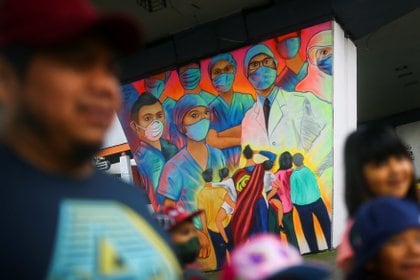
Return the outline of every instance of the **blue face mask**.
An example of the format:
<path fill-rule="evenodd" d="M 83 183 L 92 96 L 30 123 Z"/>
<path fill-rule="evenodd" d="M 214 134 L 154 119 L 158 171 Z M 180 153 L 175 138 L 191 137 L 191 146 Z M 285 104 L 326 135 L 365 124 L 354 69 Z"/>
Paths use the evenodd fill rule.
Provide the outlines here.
<path fill-rule="evenodd" d="M 284 40 L 278 43 L 277 48 L 278 51 L 281 57 L 285 59 L 289 59 L 295 57 L 297 54 L 299 50 L 301 42 L 300 37 L 293 37 Z"/>
<path fill-rule="evenodd" d="M 260 90 L 264 90 L 270 87 L 275 81 L 277 76 L 277 70 L 266 66 L 261 66 L 255 71 L 251 74 L 249 75 L 248 79 L 255 89 Z"/>
<path fill-rule="evenodd" d="M 225 73 L 218 76 L 212 80 L 212 83 L 217 92 L 221 92 L 224 93 L 229 91 L 232 87 L 234 79 L 234 73 Z"/>
<path fill-rule="evenodd" d="M 200 69 L 196 68 L 190 68 L 188 69 L 179 75 L 181 84 L 185 90 L 192 90 L 198 87 L 199 83 L 200 83 L 201 75 Z"/>
<path fill-rule="evenodd" d="M 329 75 L 332 75 L 332 55 L 329 56 L 321 59 L 320 58 L 317 62 L 317 65 L 320 70 L 325 73 Z"/>
<path fill-rule="evenodd" d="M 196 141 L 200 141 L 204 140 L 208 132 L 210 126 L 210 122 L 209 119 L 201 119 L 201 120 L 193 124 L 186 126 L 185 125 L 186 131 L 186 133 L 187 137 L 191 139 Z"/>
<path fill-rule="evenodd" d="M 158 99 L 160 98 L 163 91 L 164 91 L 165 83 L 164 81 L 159 79 L 155 79 L 151 78 L 152 79 L 146 79 L 145 81 L 145 85 L 147 92 L 151 93 L 152 95 Z"/>

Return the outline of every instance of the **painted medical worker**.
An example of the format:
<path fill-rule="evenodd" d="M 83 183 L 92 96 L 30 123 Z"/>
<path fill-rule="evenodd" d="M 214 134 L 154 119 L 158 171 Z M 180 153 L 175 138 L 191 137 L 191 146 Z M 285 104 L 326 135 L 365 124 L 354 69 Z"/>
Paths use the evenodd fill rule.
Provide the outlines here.
<path fill-rule="evenodd" d="M 197 94 L 205 101 L 207 105 L 213 101 L 215 97 L 214 95 L 200 88 L 201 75 L 200 62 L 193 62 L 186 65 L 179 67 L 177 71 L 180 83 L 184 90 L 184 94 Z"/>
<path fill-rule="evenodd" d="M 287 91 L 294 91 L 297 84 L 307 75 L 308 71 L 308 62 L 303 59 L 300 55 L 299 52 L 301 45 L 301 39 L 300 32 L 293 32 L 275 38 L 276 45 L 276 49 L 281 58 L 285 59 L 285 67 L 282 69 L 277 78 L 277 86 Z"/>
<path fill-rule="evenodd" d="M 182 149 L 171 159 L 165 164 L 158 188 L 158 193 L 164 197 L 164 205 L 179 205 L 188 211 L 197 211 L 197 204 L 198 194 L 203 187 L 204 183 L 202 176 L 202 172 L 207 169 L 219 170 L 225 166 L 225 160 L 222 152 L 218 149 L 210 146 L 205 141 L 210 125 L 210 112 L 208 107 L 206 101 L 196 94 L 188 94 L 179 99 L 174 108 L 174 122 L 178 130 L 186 136 L 186 146 Z M 200 219 L 194 219 L 194 225 L 199 231 L 199 237 L 201 246 L 200 257 L 207 257 L 209 254 L 209 248 L 210 244 L 205 232 L 200 231 L 203 229 Z"/>
<path fill-rule="evenodd" d="M 180 150 L 185 144 L 184 138 L 179 132 L 173 122 L 172 116 L 173 114 L 173 109 L 176 103 L 176 100 L 168 96 L 165 92 L 165 88 L 168 81 L 171 73 L 170 71 L 166 71 L 149 77 L 144 80 L 146 92 L 150 93 L 159 100 L 163 107 L 165 112 L 165 123 L 163 132 L 162 137 L 171 143 L 175 145 Z"/>
<path fill-rule="evenodd" d="M 301 91 L 311 91 L 320 98 L 328 102 L 332 103 L 333 93 L 332 77 L 333 67 L 333 39 L 332 30 L 325 30 L 315 34 L 308 43 L 307 48 L 308 73 L 306 77 L 296 86 L 296 90 Z"/>
<path fill-rule="evenodd" d="M 128 83 L 121 86 L 120 88 L 122 95 L 123 100 L 123 104 L 122 109 L 118 112 L 118 116 L 128 142 L 130 145 L 131 150 L 136 150 L 140 142 L 136 133 L 130 126 L 131 116 L 131 109 L 133 105 L 138 98 L 139 97 L 139 93 L 132 83 Z"/>
<path fill-rule="evenodd" d="M 178 150 L 175 145 L 162 138 L 165 121 L 165 112 L 159 100 L 149 93 L 144 93 L 136 100 L 131 109 L 131 119 L 130 126 L 137 135 L 140 141 L 139 147 L 134 151 L 133 156 L 136 162 L 138 170 L 145 187 L 150 202 L 154 209 L 157 210 L 159 200 L 156 195 L 159 180 L 165 163 L 176 154 Z"/>
<path fill-rule="evenodd" d="M 331 105 L 309 92 L 288 92 L 275 86 L 278 62 L 270 49 L 265 44 L 259 44 L 252 47 L 247 51 L 244 61 L 244 71 L 246 76 L 256 92 L 257 100 L 251 109 L 246 113 L 242 123 L 242 133 L 241 142 L 242 146 L 250 145 L 257 150 L 269 150 L 277 154 L 286 150 L 294 152 L 299 151 L 304 153 L 311 166 L 318 166 L 329 161 L 332 149 L 332 110 Z"/>
<path fill-rule="evenodd" d="M 251 108 L 254 103 L 254 99 L 250 94 L 235 92 L 233 88 L 237 66 L 237 62 L 230 53 L 224 53 L 211 58 L 208 68 L 208 72 L 213 86 L 219 95 L 210 103 L 211 113 L 211 123 L 209 133 L 206 140 L 209 144 L 222 150 L 227 162 L 227 165 L 230 170 L 234 170 L 238 165 L 241 152 L 240 144 L 241 138 L 241 122 L 246 112 Z"/>

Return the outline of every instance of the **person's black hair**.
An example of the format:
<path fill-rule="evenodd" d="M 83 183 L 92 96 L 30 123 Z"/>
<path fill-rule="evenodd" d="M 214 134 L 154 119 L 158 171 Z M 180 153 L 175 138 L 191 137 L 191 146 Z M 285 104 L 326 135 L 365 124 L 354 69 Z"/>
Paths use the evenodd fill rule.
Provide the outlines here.
<path fill-rule="evenodd" d="M 384 279 L 384 277 L 380 275 L 380 271 L 378 271 L 378 264 L 374 267 L 367 267 L 367 263 L 362 267 L 354 267 L 353 270 L 348 273 L 345 278 L 347 280 L 369 280 Z M 369 260 L 376 262 L 377 255 L 371 259 Z"/>
<path fill-rule="evenodd" d="M 196 60 L 190 62 L 176 67 L 176 71 L 179 76 L 179 71 L 181 67 L 187 66 L 192 64 L 196 64 L 198 65 L 198 69 L 202 70 L 201 69 L 201 62 L 199 61 L 194 61 Z"/>
<path fill-rule="evenodd" d="M 353 216 L 361 205 L 365 202 L 375 197 L 366 182 L 363 170 L 365 165 L 369 163 L 380 163 L 392 156 L 400 157 L 404 157 L 411 160 L 408 150 L 392 128 L 376 124 L 361 127 L 348 136 L 345 145 L 344 157 L 345 167 L 345 200 L 347 209 L 350 216 Z M 413 177 L 408 192 L 405 197 L 417 201 L 416 192 L 415 175 L 413 171 Z"/>
<path fill-rule="evenodd" d="M 146 92 L 142 94 L 141 94 L 134 103 L 131 108 L 130 115 L 130 119 L 133 121 L 137 122 L 138 120 L 138 113 L 140 109 L 144 106 L 152 105 L 158 102 L 161 104 L 161 102 L 155 97 L 150 93 Z"/>
<path fill-rule="evenodd" d="M 293 158 L 290 152 L 286 151 L 281 154 L 280 153 L 279 160 L 279 170 L 286 170 L 292 168 L 293 162 Z"/>
<path fill-rule="evenodd" d="M 209 168 L 205 170 L 202 173 L 202 178 L 203 178 L 205 182 L 212 182 L 213 180 L 213 169 L 211 168 Z"/>
<path fill-rule="evenodd" d="M 251 145 L 246 145 L 242 152 L 245 158 L 247 159 L 251 159 L 253 157 L 253 153 L 254 153 L 250 146 Z"/>
<path fill-rule="evenodd" d="M 294 164 L 299 167 L 303 165 L 304 159 L 304 158 L 303 154 L 299 153 L 295 153 L 297 154 L 294 154 L 292 159 Z"/>
<path fill-rule="evenodd" d="M 271 170 L 273 167 L 273 162 L 270 160 L 265 160 L 263 163 L 263 167 L 265 171 Z"/>
<path fill-rule="evenodd" d="M 289 33 L 297 33 L 297 36 L 292 37 L 288 37 L 287 39 L 282 39 L 281 41 L 285 40 L 290 39 L 288 38 L 301 37 L 301 30 L 297 30 L 299 31 L 291 32 Z M 275 36 L 275 41 L 276 43 L 280 42 L 280 40 L 278 38 L 282 36 L 286 35 L 288 34 L 282 34 L 284 35 L 280 35 L 276 37 Z"/>
<path fill-rule="evenodd" d="M 224 178 L 228 177 L 229 173 L 229 169 L 226 167 L 222 167 L 224 168 L 219 169 L 219 175 L 221 182 Z"/>
<path fill-rule="evenodd" d="M 14 69 L 19 78 L 23 78 L 25 74 L 30 61 L 37 49 L 21 45 L 11 45 L 0 49 L 0 55 L 4 56 L 7 61 Z"/>

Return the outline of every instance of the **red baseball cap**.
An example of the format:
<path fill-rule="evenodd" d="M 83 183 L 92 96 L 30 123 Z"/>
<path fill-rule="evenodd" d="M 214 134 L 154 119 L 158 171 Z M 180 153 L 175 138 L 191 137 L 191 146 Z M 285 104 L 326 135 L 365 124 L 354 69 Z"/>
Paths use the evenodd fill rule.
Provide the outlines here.
<path fill-rule="evenodd" d="M 166 230 L 170 230 L 174 228 L 176 226 L 183 222 L 191 219 L 197 216 L 203 212 L 202 210 L 198 210 L 193 212 L 188 212 L 183 208 L 180 206 L 165 206 L 162 211 L 158 213 L 155 217 L 160 225 Z"/>
<path fill-rule="evenodd" d="M 105 38 L 116 51 L 123 53 L 130 53 L 140 48 L 142 41 L 142 34 L 140 28 L 131 20 L 127 16 L 118 14 L 101 14 L 86 0 L 2 0 L 0 6 L 0 48 L 16 44 L 20 44 L 31 47 L 44 47 L 67 42 L 86 33 L 93 32 L 97 32 Z"/>

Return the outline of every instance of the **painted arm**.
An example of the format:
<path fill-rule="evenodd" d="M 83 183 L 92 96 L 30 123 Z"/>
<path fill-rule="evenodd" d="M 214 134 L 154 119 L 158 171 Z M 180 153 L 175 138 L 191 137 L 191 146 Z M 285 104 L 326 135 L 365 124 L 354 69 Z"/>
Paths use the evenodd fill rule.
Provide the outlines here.
<path fill-rule="evenodd" d="M 206 140 L 207 143 L 212 146 L 219 149 L 227 148 L 235 146 L 240 146 L 241 141 L 240 137 L 226 137 L 220 136 L 220 135 L 216 130 L 212 129 L 210 129 L 207 135 Z"/>
<path fill-rule="evenodd" d="M 202 225 L 202 230 L 197 229 L 197 236 L 199 240 L 200 246 L 199 258 L 207 258 L 210 254 L 210 242 L 208 236 L 207 222 L 204 210 L 200 215 L 200 217 Z"/>
<path fill-rule="evenodd" d="M 164 205 L 165 207 L 169 206 L 176 207 L 176 201 L 173 200 L 168 198 L 165 198 L 164 201 Z"/>
<path fill-rule="evenodd" d="M 237 126 L 232 127 L 218 133 L 220 137 L 236 137 L 240 138 L 241 136 L 241 129 L 242 131 L 241 125 L 237 125 Z"/>
<path fill-rule="evenodd" d="M 215 223 L 216 221 L 216 225 L 225 243 L 229 243 L 227 242 L 229 241 L 225 230 L 222 223 L 224 219 L 225 219 L 227 215 L 226 210 L 221 207 L 218 212 L 216 218 Z"/>
<path fill-rule="evenodd" d="M 230 184 L 226 181 L 221 181 L 223 182 L 212 182 L 212 186 L 215 187 L 223 187 L 227 189 L 229 185 Z"/>
<path fill-rule="evenodd" d="M 272 152 L 264 150 L 260 150 L 262 151 L 259 151 L 259 155 L 260 154 L 266 157 L 271 161 L 274 162 L 275 158 L 276 158 L 276 154 Z"/>
<path fill-rule="evenodd" d="M 278 191 L 274 188 L 273 188 L 268 192 L 267 196 L 267 200 L 268 200 L 272 199 L 277 192 Z"/>
<path fill-rule="evenodd" d="M 275 209 L 277 213 L 278 223 L 279 226 L 283 226 L 283 214 L 284 216 L 283 210 L 284 212 L 282 202 L 278 199 L 271 199 L 269 202 L 269 203 L 273 209 Z"/>

